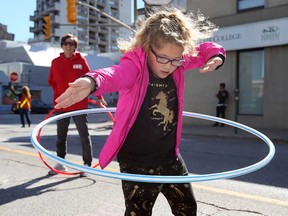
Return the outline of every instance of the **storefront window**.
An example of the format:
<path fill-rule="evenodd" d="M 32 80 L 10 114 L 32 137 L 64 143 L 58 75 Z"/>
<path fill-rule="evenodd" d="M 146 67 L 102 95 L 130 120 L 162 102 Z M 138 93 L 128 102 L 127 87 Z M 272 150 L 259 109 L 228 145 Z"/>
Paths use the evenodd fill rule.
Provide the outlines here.
<path fill-rule="evenodd" d="M 2 102 L 0 104 L 2 103 L 4 105 L 12 105 L 13 103 L 14 102 L 18 100 L 19 94 L 21 94 L 22 88 L 21 90 L 21 86 L 13 85 L 11 82 L 7 85 L 0 86 L 2 89 L 1 88 L 0 92 L 2 92 L 1 99 L 2 97 Z"/>
<path fill-rule="evenodd" d="M 238 0 L 238 11 L 246 10 L 262 7 L 266 6 L 265 5 L 265 0 Z"/>
<path fill-rule="evenodd" d="M 255 51 L 239 51 L 239 67 L 238 69 L 239 73 L 239 114 L 263 115 L 263 108 L 264 86 L 264 50 L 257 50 Z"/>

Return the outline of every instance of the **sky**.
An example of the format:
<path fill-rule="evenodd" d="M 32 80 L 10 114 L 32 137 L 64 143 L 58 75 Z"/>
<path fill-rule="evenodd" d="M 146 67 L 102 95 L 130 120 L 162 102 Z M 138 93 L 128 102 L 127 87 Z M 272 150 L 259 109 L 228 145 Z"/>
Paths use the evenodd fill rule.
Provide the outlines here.
<path fill-rule="evenodd" d="M 7 29 L 8 33 L 11 33 L 15 35 L 14 41 L 16 41 L 27 42 L 29 38 L 33 38 L 33 34 L 31 33 L 30 32 L 30 27 L 34 27 L 34 25 L 32 21 L 30 21 L 30 16 L 33 16 L 36 9 L 36 0 L 17 0 L 7 4 L 7 0 L 0 0 L 0 23 L 7 26 Z M 137 7 L 144 7 L 144 3 L 143 0 L 137 0 Z"/>

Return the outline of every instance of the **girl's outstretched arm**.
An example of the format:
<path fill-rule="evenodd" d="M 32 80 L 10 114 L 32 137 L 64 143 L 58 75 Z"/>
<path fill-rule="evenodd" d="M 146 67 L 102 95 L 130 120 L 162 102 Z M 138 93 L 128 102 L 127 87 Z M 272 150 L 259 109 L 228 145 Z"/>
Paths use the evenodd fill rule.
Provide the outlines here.
<path fill-rule="evenodd" d="M 202 73 L 213 71 L 223 64 L 223 62 L 222 58 L 218 57 L 214 57 L 210 59 L 204 66 L 204 67 L 199 70 Z"/>
<path fill-rule="evenodd" d="M 70 106 L 82 100 L 88 96 L 95 87 L 95 83 L 92 78 L 87 77 L 83 77 L 75 80 L 74 82 L 70 83 L 69 84 L 69 88 L 67 88 L 67 90 L 54 101 L 57 103 L 54 108 L 58 109 L 65 108 Z"/>

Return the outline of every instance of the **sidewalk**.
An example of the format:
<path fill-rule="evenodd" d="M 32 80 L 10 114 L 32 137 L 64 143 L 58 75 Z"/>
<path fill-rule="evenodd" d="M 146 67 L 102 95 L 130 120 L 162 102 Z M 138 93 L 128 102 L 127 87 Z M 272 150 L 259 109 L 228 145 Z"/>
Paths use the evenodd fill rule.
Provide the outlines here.
<path fill-rule="evenodd" d="M 243 130 L 238 128 L 235 128 L 226 124 L 225 127 L 212 127 L 212 125 L 183 125 L 183 135 L 204 136 L 208 136 L 234 138 L 232 137 L 239 138 L 248 138 L 259 139 L 258 137 Z M 253 128 L 266 136 L 273 142 L 279 142 L 288 143 L 288 130 L 282 129 L 265 129 Z M 15 114 L 7 113 L 0 112 L 0 125 L 9 123 L 20 124 L 19 115 Z M 46 114 L 31 114 L 32 123 L 32 127 L 44 120 Z M 104 121 L 109 119 L 106 114 L 103 114 L 101 119 L 98 116 L 97 120 Z M 111 126 L 111 122 L 107 122 L 110 126 Z M 93 122 L 96 123 L 98 122 Z"/>
<path fill-rule="evenodd" d="M 241 129 L 232 127 L 233 126 L 226 125 L 223 127 L 217 126 L 219 127 L 212 127 L 212 125 L 201 126 L 185 125 L 183 127 L 183 135 L 206 136 L 224 137 L 231 138 L 235 137 L 236 138 L 246 138 L 261 139 L 254 135 L 249 133 Z M 282 129 L 262 129 L 252 128 L 254 129 L 268 137 L 272 142 L 281 142 L 288 143 L 288 130 Z"/>

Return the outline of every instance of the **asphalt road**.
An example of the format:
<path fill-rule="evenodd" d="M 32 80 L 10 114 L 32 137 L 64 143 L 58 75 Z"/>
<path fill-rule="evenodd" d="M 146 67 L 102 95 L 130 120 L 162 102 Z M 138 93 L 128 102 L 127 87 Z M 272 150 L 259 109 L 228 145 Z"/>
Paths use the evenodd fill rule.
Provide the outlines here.
<path fill-rule="evenodd" d="M 24 216 L 43 215 L 56 216 L 60 215 L 69 216 L 117 216 L 124 215 L 124 204 L 120 180 L 91 175 L 86 178 L 81 178 L 77 175 L 65 175 L 47 176 L 48 169 L 41 160 L 36 150 L 30 142 L 30 135 L 35 125 L 44 119 L 45 115 L 32 115 L 33 123 L 32 128 L 21 128 L 18 115 L 0 115 L 0 215 L 7 216 Z M 270 216 L 288 216 L 288 177 L 287 164 L 288 144 L 275 143 L 276 153 L 272 161 L 265 167 L 255 172 L 237 178 L 204 182 L 198 182 L 192 183 L 198 204 L 198 216 L 204 216 L 243 216 L 257 216 L 261 215 Z M 181 153 L 187 164 L 191 175 L 216 173 L 241 168 L 255 163 L 265 157 L 268 151 L 267 146 L 258 140 L 214 137 L 186 136 L 182 139 Z M 95 163 L 97 162 L 97 157 L 110 131 L 112 123 L 106 114 L 89 116 L 90 122 L 89 126 L 92 137 Z M 79 140 L 74 124 L 72 123 L 69 132 L 69 144 L 67 160 L 81 164 L 81 158 Z M 54 154 L 55 148 L 55 125 L 53 123 L 42 128 L 40 144 Z M 169 207 L 164 197 L 160 195 L 155 205 L 153 215 L 158 216 L 167 216 L 171 215 Z M 106 170 L 118 172 L 117 162 L 112 162 Z M 45 157 L 47 164 L 54 165 L 54 161 Z"/>

